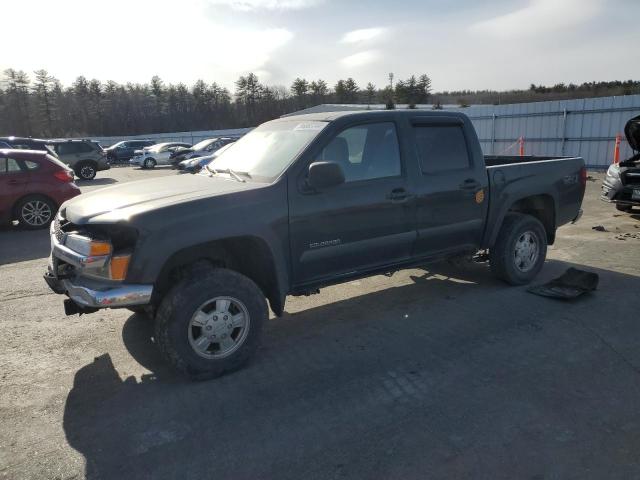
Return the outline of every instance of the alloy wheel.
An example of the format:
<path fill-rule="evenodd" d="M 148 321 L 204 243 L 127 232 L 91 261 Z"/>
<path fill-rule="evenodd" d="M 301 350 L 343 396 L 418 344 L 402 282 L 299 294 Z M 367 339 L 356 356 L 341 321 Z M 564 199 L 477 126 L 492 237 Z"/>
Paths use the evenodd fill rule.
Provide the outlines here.
<path fill-rule="evenodd" d="M 23 205 L 21 211 L 21 217 L 24 222 L 31 226 L 36 227 L 42 226 L 49 222 L 52 216 L 52 211 L 50 206 L 45 202 L 41 200 L 31 200 Z"/>
<path fill-rule="evenodd" d="M 207 359 L 217 359 L 227 357 L 237 350 L 246 340 L 250 324 L 250 317 L 246 306 L 237 298 L 222 296 L 209 299 L 199 307 L 191 318 L 188 327 L 188 334 L 189 342 L 194 351 L 200 356 Z"/>

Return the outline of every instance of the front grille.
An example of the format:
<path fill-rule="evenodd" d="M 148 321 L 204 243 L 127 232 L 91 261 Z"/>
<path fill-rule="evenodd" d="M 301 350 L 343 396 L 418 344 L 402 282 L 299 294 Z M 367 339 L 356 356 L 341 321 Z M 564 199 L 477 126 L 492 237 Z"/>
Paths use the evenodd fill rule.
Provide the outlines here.
<path fill-rule="evenodd" d="M 56 215 L 54 222 L 54 233 L 55 237 L 60 244 L 62 242 L 64 238 L 64 234 L 61 229 L 61 224 L 60 217 Z"/>
<path fill-rule="evenodd" d="M 65 232 L 69 231 L 73 226 L 70 222 L 64 219 L 61 214 L 57 214 L 55 218 L 53 224 L 53 231 L 56 239 L 59 243 L 63 242 L 65 236 Z"/>

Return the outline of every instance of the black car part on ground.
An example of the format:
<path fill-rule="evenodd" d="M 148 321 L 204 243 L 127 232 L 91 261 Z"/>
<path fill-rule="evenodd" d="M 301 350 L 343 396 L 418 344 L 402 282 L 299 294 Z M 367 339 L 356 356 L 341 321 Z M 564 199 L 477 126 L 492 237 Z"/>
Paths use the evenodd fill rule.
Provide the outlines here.
<path fill-rule="evenodd" d="M 569 268 L 563 275 L 545 284 L 531 287 L 527 291 L 534 294 L 547 297 L 562 299 L 573 299 L 585 293 L 591 292 L 597 289 L 599 278 L 598 274 L 573 268 Z"/>

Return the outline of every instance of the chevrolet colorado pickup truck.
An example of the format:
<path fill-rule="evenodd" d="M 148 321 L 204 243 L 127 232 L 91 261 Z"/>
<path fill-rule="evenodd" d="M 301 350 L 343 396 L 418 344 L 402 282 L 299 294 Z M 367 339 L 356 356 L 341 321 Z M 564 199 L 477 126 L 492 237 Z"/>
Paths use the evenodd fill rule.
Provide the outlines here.
<path fill-rule="evenodd" d="M 65 311 L 67 315 L 93 312 L 102 308 L 127 308 L 145 313 L 155 321 L 156 342 L 168 361 L 179 370 L 196 379 L 211 378 L 239 368 L 255 353 L 268 312 L 267 300 L 276 317 L 283 313 L 286 295 L 316 294 L 321 287 L 420 265 L 447 258 L 487 251 L 492 273 L 512 285 L 528 284 L 540 270 L 558 227 L 579 218 L 587 175 L 582 158 L 483 156 L 474 128 L 465 114 L 444 112 L 371 111 L 314 114 L 279 119 L 260 125 L 196 175 L 164 177 L 117 185 L 79 196 L 63 204 L 51 228 L 52 253 L 45 279 L 54 292 L 66 295 Z"/>

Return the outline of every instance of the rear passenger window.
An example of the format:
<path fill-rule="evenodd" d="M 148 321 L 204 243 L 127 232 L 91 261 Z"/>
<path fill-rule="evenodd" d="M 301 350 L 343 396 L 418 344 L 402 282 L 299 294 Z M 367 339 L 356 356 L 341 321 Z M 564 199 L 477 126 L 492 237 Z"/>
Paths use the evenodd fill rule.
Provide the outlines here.
<path fill-rule="evenodd" d="M 0 158 L 0 174 L 14 173 L 22 171 L 19 163 L 15 159 L 9 158 Z"/>
<path fill-rule="evenodd" d="M 335 162 L 341 165 L 347 182 L 399 176 L 401 175 L 401 165 L 398 141 L 394 122 L 385 122 L 355 126 L 342 131 L 324 148 L 318 160 Z"/>
<path fill-rule="evenodd" d="M 469 169 L 471 166 L 469 156 L 466 145 L 466 140 L 462 128 L 456 125 L 446 126 L 426 126 L 415 126 L 414 130 L 416 145 L 422 172 L 426 174 L 432 174 L 454 170 Z"/>
<path fill-rule="evenodd" d="M 19 172 L 22 170 L 17 160 L 11 158 L 7 158 L 7 172 L 10 173 Z"/>

